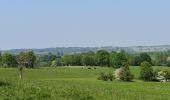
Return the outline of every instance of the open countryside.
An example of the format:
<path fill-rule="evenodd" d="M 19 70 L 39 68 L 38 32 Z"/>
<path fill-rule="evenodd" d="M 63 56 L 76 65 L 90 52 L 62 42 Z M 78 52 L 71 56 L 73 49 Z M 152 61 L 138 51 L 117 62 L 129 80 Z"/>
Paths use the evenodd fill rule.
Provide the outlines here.
<path fill-rule="evenodd" d="M 0 0 L 0 100 L 170 100 L 170 17 L 170 0 Z"/>
<path fill-rule="evenodd" d="M 0 96 L 2 100 L 19 100 L 30 100 L 34 99 L 41 100 L 54 100 L 58 99 L 63 100 L 111 100 L 115 99 L 118 100 L 169 100 L 170 95 L 169 94 L 170 83 L 149 82 L 145 82 L 138 80 L 139 72 L 139 67 L 131 67 L 132 71 L 132 72 L 135 76 L 135 78 L 134 82 L 123 82 L 115 81 L 111 82 L 107 81 L 101 81 L 97 80 L 98 75 L 102 72 L 109 72 L 114 70 L 110 68 L 103 68 L 97 67 L 97 69 L 93 69 L 89 70 L 85 68 L 86 69 L 81 69 L 81 67 L 76 68 L 72 67 L 68 67 L 66 68 L 52 68 L 30 69 L 25 69 L 24 72 L 24 78 L 23 80 L 19 80 L 17 76 L 19 75 L 18 70 L 13 68 L 5 69 L 0 69 L 1 80 L 0 87 Z M 157 68 L 159 67 L 154 67 Z"/>
<path fill-rule="evenodd" d="M 27 52 L 22 52 L 19 54 L 11 54 L 7 53 L 1 54 L 1 58 L 0 79 L 0 96 L 2 100 L 6 100 L 10 99 L 15 100 L 30 100 L 34 99 L 39 100 L 54 100 L 58 99 L 63 100 L 112 100 L 114 99 L 119 100 L 145 100 L 166 100 L 170 99 L 169 91 L 170 85 L 169 81 L 170 79 L 170 75 L 169 60 L 167 59 L 162 60 L 164 57 L 168 59 L 169 52 L 159 53 L 142 53 L 134 55 L 130 55 L 123 51 L 119 52 L 108 52 L 105 50 L 100 50 L 95 53 L 91 51 L 86 53 L 78 54 L 74 54 L 58 55 L 50 53 L 46 55 L 35 55 L 33 51 Z M 156 59 L 152 60 L 150 56 L 152 56 Z"/>

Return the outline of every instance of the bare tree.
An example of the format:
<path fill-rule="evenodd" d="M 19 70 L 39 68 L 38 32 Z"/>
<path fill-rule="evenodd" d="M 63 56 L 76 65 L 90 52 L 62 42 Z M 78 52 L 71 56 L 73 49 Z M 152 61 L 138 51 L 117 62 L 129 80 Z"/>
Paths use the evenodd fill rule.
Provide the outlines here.
<path fill-rule="evenodd" d="M 23 77 L 23 69 L 25 65 L 27 62 L 25 54 L 22 52 L 17 56 L 18 69 L 19 67 L 20 75 L 20 79 L 24 78 Z"/>

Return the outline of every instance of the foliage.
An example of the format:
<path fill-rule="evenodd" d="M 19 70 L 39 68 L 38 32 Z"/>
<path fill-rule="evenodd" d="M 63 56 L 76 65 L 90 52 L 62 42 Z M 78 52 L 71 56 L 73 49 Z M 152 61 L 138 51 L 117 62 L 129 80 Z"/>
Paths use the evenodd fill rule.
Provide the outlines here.
<path fill-rule="evenodd" d="M 62 59 L 62 61 L 63 65 L 70 66 L 81 66 L 82 65 L 81 60 L 82 56 L 78 54 L 73 54 L 75 55 L 64 55 Z"/>
<path fill-rule="evenodd" d="M 17 58 L 13 55 L 8 53 L 5 53 L 3 54 L 1 60 L 2 58 L 2 63 L 4 67 L 16 67 L 17 63 L 15 58 Z"/>
<path fill-rule="evenodd" d="M 152 60 L 150 56 L 146 53 L 141 53 L 140 55 L 135 57 L 134 61 L 134 65 L 137 66 L 141 65 L 142 62 L 146 61 L 150 63 L 151 64 L 152 64 Z"/>
<path fill-rule="evenodd" d="M 169 67 L 170 67 L 170 61 L 167 61 L 166 65 Z"/>
<path fill-rule="evenodd" d="M 169 71 L 165 70 L 164 71 L 160 70 L 162 71 L 157 71 L 156 73 L 156 77 L 157 81 L 162 82 L 168 82 L 170 78 L 170 74 Z"/>
<path fill-rule="evenodd" d="M 27 62 L 26 65 L 26 67 L 31 68 L 33 68 L 36 60 L 36 57 L 33 51 L 29 51 L 31 52 L 26 52 L 25 54 Z"/>
<path fill-rule="evenodd" d="M 95 57 L 96 63 L 98 66 L 109 66 L 109 61 L 110 63 L 109 59 L 109 55 L 110 56 L 109 52 L 108 52 L 105 50 L 100 50 L 98 51 L 97 52 Z"/>
<path fill-rule="evenodd" d="M 115 68 L 119 68 L 123 66 L 123 63 L 126 63 L 128 60 L 124 51 L 119 52 L 121 53 L 116 53 L 114 58 L 112 60 L 114 69 Z"/>
<path fill-rule="evenodd" d="M 166 81 L 170 81 L 170 71 L 166 70 L 162 71 L 165 73 L 164 76 Z"/>
<path fill-rule="evenodd" d="M 109 81 L 107 80 L 113 81 L 115 78 L 113 74 L 111 73 L 107 74 L 103 72 L 101 72 L 99 78 L 98 76 L 98 80 Z"/>
<path fill-rule="evenodd" d="M 141 69 L 140 74 L 140 78 L 145 81 L 153 81 L 153 80 L 155 77 L 154 70 L 153 72 L 152 65 L 150 63 L 145 61 L 146 62 L 141 63 Z"/>
<path fill-rule="evenodd" d="M 112 51 L 110 54 L 110 64 L 113 68 L 114 67 L 116 54 L 118 54 L 116 52 Z"/>
<path fill-rule="evenodd" d="M 62 57 L 61 56 L 57 56 L 56 61 L 56 65 L 58 66 L 62 66 L 62 58 L 61 60 Z"/>
<path fill-rule="evenodd" d="M 56 67 L 57 65 L 57 61 L 55 59 L 53 62 L 52 60 L 51 67 Z"/>
<path fill-rule="evenodd" d="M 114 75 L 117 80 L 120 80 L 121 75 L 122 77 L 123 72 L 123 68 L 122 67 L 117 69 L 116 68 Z"/>
<path fill-rule="evenodd" d="M 74 66 L 81 66 L 82 64 L 81 65 L 81 60 L 82 56 L 79 54 L 74 54 L 76 55 L 71 55 L 71 63 L 72 61 L 71 65 Z"/>
<path fill-rule="evenodd" d="M 82 59 L 82 64 L 85 66 L 94 66 L 95 64 L 95 60 L 94 55 L 96 55 L 90 52 L 86 54 L 83 54 Z"/>
<path fill-rule="evenodd" d="M 120 77 L 120 80 L 125 81 L 132 81 L 134 77 L 134 75 L 132 75 L 132 74 L 127 63 L 125 63 L 122 68 L 122 73 Z"/>
<path fill-rule="evenodd" d="M 70 55 L 65 55 L 62 57 L 62 61 L 63 65 L 67 66 L 71 65 L 72 61 L 72 59 Z"/>
<path fill-rule="evenodd" d="M 116 51 L 109 52 L 105 50 L 98 50 L 96 53 L 92 51 L 83 53 L 71 54 L 64 54 L 59 52 L 55 54 L 50 52 L 43 55 L 41 54 L 34 54 L 34 52 L 32 51 L 24 52 L 25 56 L 27 59 L 27 63 L 25 63 L 25 66 L 28 68 L 41 67 L 47 67 L 52 66 L 52 62 L 55 63 L 52 61 L 56 61 L 56 65 L 55 66 L 97 66 L 111 66 L 115 68 L 119 68 L 122 67 L 123 63 L 127 62 L 130 64 L 128 65 L 139 66 L 142 62 L 146 61 L 152 64 L 153 65 L 165 65 L 170 66 L 170 60 L 169 62 L 170 57 L 170 53 L 169 51 L 165 52 L 155 52 L 136 54 L 128 54 L 124 51 L 123 50 L 117 53 Z M 3 53 L 5 54 L 0 55 L 0 65 L 2 65 L 5 67 L 16 67 L 17 65 L 16 61 L 16 57 L 18 54 L 13 55 L 15 54 Z"/>
<path fill-rule="evenodd" d="M 153 55 L 154 57 L 155 58 L 153 62 L 154 62 L 154 64 L 158 66 L 165 65 L 166 63 L 168 54 L 164 52 L 157 52 Z"/>
<path fill-rule="evenodd" d="M 35 56 L 34 52 L 30 51 L 31 52 L 21 52 L 19 53 L 21 54 L 17 55 L 17 59 L 16 59 L 18 63 L 21 63 L 21 61 L 20 59 L 24 60 L 22 62 L 23 63 L 25 67 L 29 68 L 33 68 L 36 60 L 36 56 Z"/>
<path fill-rule="evenodd" d="M 128 81 L 132 81 L 134 77 L 134 75 L 132 75 L 132 74 L 127 63 L 125 63 L 122 65 L 124 66 L 115 70 L 115 76 L 117 80 Z"/>
<path fill-rule="evenodd" d="M 170 82 L 170 69 L 169 71 L 166 67 L 166 69 L 156 69 L 155 72 L 156 80 L 160 82 Z"/>

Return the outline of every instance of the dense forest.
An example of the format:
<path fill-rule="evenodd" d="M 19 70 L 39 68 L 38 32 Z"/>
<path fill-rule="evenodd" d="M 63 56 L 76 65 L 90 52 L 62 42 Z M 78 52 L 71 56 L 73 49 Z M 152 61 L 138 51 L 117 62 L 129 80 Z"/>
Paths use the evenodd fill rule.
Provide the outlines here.
<path fill-rule="evenodd" d="M 110 52 L 106 50 L 99 50 L 95 52 L 91 51 L 90 51 L 83 53 L 68 54 L 64 54 L 61 52 L 55 53 L 55 54 L 50 52 L 47 54 L 35 54 L 33 51 L 21 52 L 18 54 L 4 53 L 0 53 L 0 66 L 3 67 L 18 67 L 17 58 L 22 55 L 26 59 L 25 64 L 25 66 L 28 68 L 41 67 L 48 67 L 67 66 L 100 66 L 104 67 L 106 66 L 111 67 L 118 68 L 122 66 L 123 62 L 127 62 L 132 66 L 139 66 L 141 63 L 142 62 L 146 61 L 156 66 L 170 66 L 170 51 L 164 52 L 154 52 L 144 53 L 134 54 L 130 54 L 122 50 L 118 52 L 113 51 L 111 52 Z"/>

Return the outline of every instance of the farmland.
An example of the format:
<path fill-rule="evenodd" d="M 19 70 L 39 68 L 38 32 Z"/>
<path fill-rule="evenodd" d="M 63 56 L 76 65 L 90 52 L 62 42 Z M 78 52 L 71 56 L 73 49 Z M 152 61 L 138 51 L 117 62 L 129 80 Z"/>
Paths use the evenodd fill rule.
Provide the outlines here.
<path fill-rule="evenodd" d="M 0 68 L 0 100 L 169 100 L 170 98 L 170 83 L 150 82 L 144 82 L 138 79 L 140 71 L 139 67 L 130 67 L 131 71 L 135 76 L 135 78 L 133 82 L 110 81 L 105 81 L 97 80 L 97 78 L 101 72 L 105 72 L 109 73 L 114 71 L 114 69 L 105 67 L 101 68 L 102 67 L 98 67 L 95 69 L 90 69 L 79 67 L 60 67 L 56 68 L 46 68 L 28 69 L 24 69 L 23 76 L 23 80 L 19 79 L 19 72 L 17 68 Z M 166 69 L 164 68 L 166 67 L 152 67 L 155 69 Z M 166 68 L 170 70 L 170 68 Z"/>

